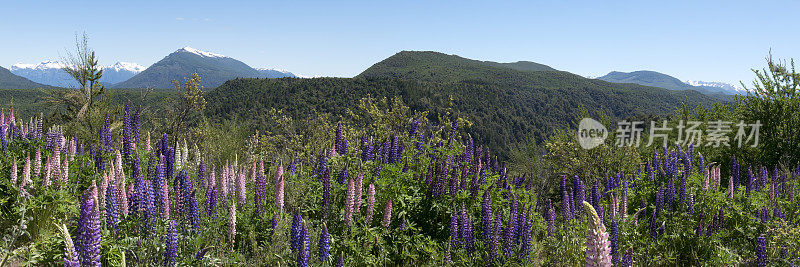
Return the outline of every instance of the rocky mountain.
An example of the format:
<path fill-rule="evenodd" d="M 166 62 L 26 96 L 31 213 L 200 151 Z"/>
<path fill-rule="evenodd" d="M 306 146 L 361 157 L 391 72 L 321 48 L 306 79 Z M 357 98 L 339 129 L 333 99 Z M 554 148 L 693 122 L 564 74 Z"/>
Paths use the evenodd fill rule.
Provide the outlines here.
<path fill-rule="evenodd" d="M 188 77 L 193 73 L 198 73 L 202 79 L 201 85 L 207 88 L 214 88 L 229 80 L 236 78 L 255 78 L 262 77 L 262 74 L 241 61 L 219 54 L 200 50 L 189 47 L 184 47 L 172 53 L 126 81 L 114 85 L 114 88 L 143 88 L 147 87 L 158 88 L 173 88 L 171 80 L 177 80 L 182 82 L 184 77 Z"/>
<path fill-rule="evenodd" d="M 32 81 L 28 79 L 14 74 L 6 68 L 0 67 L 0 89 L 29 89 L 36 88 L 47 87 L 47 86 Z"/>

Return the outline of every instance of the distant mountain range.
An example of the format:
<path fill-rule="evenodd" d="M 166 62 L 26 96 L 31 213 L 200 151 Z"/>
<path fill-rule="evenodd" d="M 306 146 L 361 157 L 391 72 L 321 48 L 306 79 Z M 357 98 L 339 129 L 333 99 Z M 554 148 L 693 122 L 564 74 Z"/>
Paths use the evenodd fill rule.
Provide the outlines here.
<path fill-rule="evenodd" d="M 0 88 L 9 89 L 31 89 L 36 88 L 47 87 L 46 85 L 40 84 L 32 81 L 28 79 L 14 74 L 6 68 L 0 67 Z"/>
<path fill-rule="evenodd" d="M 201 78 L 201 85 L 207 88 L 214 88 L 229 80 L 236 78 L 261 78 L 296 77 L 291 73 L 268 69 L 257 70 L 238 60 L 219 54 L 204 51 L 188 47 L 184 47 L 170 54 L 138 74 L 123 82 L 114 85 L 113 88 L 143 88 L 147 87 L 158 88 L 170 88 L 174 86 L 171 81 L 175 80 L 183 82 L 183 77 L 188 77 L 193 73 L 198 73 Z"/>
<path fill-rule="evenodd" d="M 284 70 L 277 69 L 271 68 L 256 68 L 256 70 L 260 73 L 262 78 L 273 78 L 294 77 L 298 77 L 298 76 L 288 71 Z"/>
<path fill-rule="evenodd" d="M 732 95 L 744 93 L 744 90 L 736 86 L 730 84 L 718 82 L 689 81 L 685 82 L 669 75 L 653 71 L 644 71 L 624 72 L 612 71 L 606 75 L 596 78 L 601 80 L 616 83 L 630 83 L 663 88 L 671 90 L 694 90 L 709 95 Z"/>
<path fill-rule="evenodd" d="M 60 62 L 51 60 L 47 60 L 37 64 L 29 64 L 19 63 L 12 65 L 11 72 L 15 74 L 29 79 L 35 82 L 47 85 L 59 87 L 76 87 L 78 83 L 63 70 L 64 64 Z M 144 67 L 135 63 L 123 62 L 118 62 L 110 66 L 102 66 L 103 71 L 103 75 L 100 82 L 106 85 L 110 85 L 124 81 L 130 78 L 145 69 Z"/>

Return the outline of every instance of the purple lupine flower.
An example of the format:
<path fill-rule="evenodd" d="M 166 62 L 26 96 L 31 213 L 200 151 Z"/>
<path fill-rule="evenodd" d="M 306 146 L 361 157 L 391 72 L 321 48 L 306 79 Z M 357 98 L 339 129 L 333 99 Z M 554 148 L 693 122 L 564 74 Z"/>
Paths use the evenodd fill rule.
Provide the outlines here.
<path fill-rule="evenodd" d="M 516 245 L 517 237 L 517 228 L 518 224 L 517 213 L 517 205 L 516 196 L 514 196 L 511 203 L 510 212 L 506 229 L 505 227 L 504 246 L 504 252 L 506 257 L 510 257 L 513 250 Z"/>
<path fill-rule="evenodd" d="M 459 226 L 458 217 L 454 211 L 451 215 L 449 234 L 450 232 L 450 240 L 449 247 L 456 250 L 460 248 L 461 244 L 459 240 L 459 232 L 458 234 Z"/>
<path fill-rule="evenodd" d="M 216 208 L 218 200 L 217 191 L 213 186 L 209 186 L 208 190 L 206 192 L 206 212 L 208 216 L 216 216 Z"/>
<path fill-rule="evenodd" d="M 757 258 L 756 262 L 756 266 L 763 267 L 767 266 L 766 242 L 766 239 L 763 233 L 757 239 L 756 252 L 756 254 L 755 252 Z"/>
<path fill-rule="evenodd" d="M 485 190 L 483 196 L 481 215 L 481 227 L 482 235 L 484 242 L 489 242 L 490 239 L 493 232 L 492 229 L 492 204 L 491 199 L 489 195 L 489 190 Z"/>
<path fill-rule="evenodd" d="M 291 249 L 292 253 L 297 252 L 301 249 L 300 244 L 302 237 L 302 217 L 299 208 L 294 216 L 292 224 L 290 240 Z"/>
<path fill-rule="evenodd" d="M 734 186 L 733 190 L 738 190 L 738 188 L 740 184 L 740 173 L 739 171 L 740 167 L 738 162 L 735 156 L 736 155 L 732 156 L 731 170 L 731 174 L 733 181 Z"/>
<path fill-rule="evenodd" d="M 564 221 L 565 226 L 566 228 L 569 224 L 572 218 L 571 206 L 570 201 L 569 195 L 566 191 L 562 191 L 562 217 Z"/>
<path fill-rule="evenodd" d="M 327 218 L 330 206 L 331 198 L 330 172 L 329 168 L 325 168 L 322 172 L 323 194 L 322 198 L 322 202 L 323 218 Z M 353 180 L 351 180 L 348 185 L 348 191 L 352 191 Z M 350 202 L 348 208 L 352 218 L 352 202 Z M 352 195 L 350 200 L 352 201 Z"/>
<path fill-rule="evenodd" d="M 462 241 L 464 242 L 464 246 L 468 254 L 469 253 L 473 253 L 475 249 L 475 242 L 473 225 L 472 216 L 468 214 L 462 205 L 462 220 L 461 224 L 462 230 L 461 232 L 462 236 Z"/>
<path fill-rule="evenodd" d="M 614 266 L 618 266 L 619 264 L 619 257 L 618 252 L 619 248 L 618 243 L 618 232 L 616 219 L 612 218 L 612 220 L 610 224 L 608 229 L 608 233 L 610 237 L 611 251 L 611 256 L 613 260 Z"/>
<path fill-rule="evenodd" d="M 372 141 L 368 139 L 368 137 L 366 133 L 364 133 L 362 137 L 361 144 L 361 160 L 365 162 L 372 159 Z"/>
<path fill-rule="evenodd" d="M 600 201 L 600 197 L 599 190 L 597 182 L 595 182 L 593 187 L 592 190 L 592 194 L 591 201 L 593 202 L 589 203 L 596 209 L 601 205 Z"/>
<path fill-rule="evenodd" d="M 664 207 L 664 194 L 665 196 L 664 190 L 664 186 L 662 185 L 657 192 L 656 195 L 655 207 L 656 207 L 654 212 L 655 212 L 657 218 L 661 213 L 661 211 Z"/>
<path fill-rule="evenodd" d="M 575 211 L 576 215 L 581 216 L 582 206 L 583 205 L 577 204 L 585 201 L 585 188 L 584 184 L 580 181 L 578 176 L 576 174 L 574 181 L 575 190 L 574 194 L 574 198 L 572 202 L 575 208 Z"/>
<path fill-rule="evenodd" d="M 657 214 L 655 210 L 653 210 L 652 214 L 650 217 L 650 238 L 654 240 L 657 236 L 658 232 L 657 223 Z"/>
<path fill-rule="evenodd" d="M 167 225 L 167 234 L 165 238 L 165 243 L 164 266 L 175 266 L 177 257 L 177 234 L 175 226 L 175 221 L 170 220 Z"/>
<path fill-rule="evenodd" d="M 393 200 L 389 199 L 387 204 L 386 205 L 383 219 L 382 223 L 383 227 L 388 228 L 391 222 L 392 208 L 392 201 Z"/>
<path fill-rule="evenodd" d="M 451 252 L 452 244 L 450 243 L 448 243 L 447 246 L 444 256 L 444 263 L 447 264 L 451 264 L 452 262 L 451 256 Z"/>
<path fill-rule="evenodd" d="M 319 247 L 318 249 L 319 253 L 319 258 L 320 262 L 324 262 L 328 261 L 330 249 L 329 246 L 329 233 L 326 225 L 324 223 L 323 225 L 319 240 Z"/>
<path fill-rule="evenodd" d="M 278 212 L 279 211 L 274 211 L 270 226 L 272 231 L 272 236 L 274 236 L 280 219 Z"/>
<path fill-rule="evenodd" d="M 199 211 L 196 198 L 195 191 L 192 191 L 188 197 L 187 209 L 189 222 L 192 229 L 192 233 L 198 234 L 200 230 Z"/>
<path fill-rule="evenodd" d="M 619 266 L 622 267 L 632 267 L 633 265 L 633 261 L 632 257 L 633 253 L 629 250 L 631 249 L 627 249 L 623 255 Z"/>
<path fill-rule="evenodd" d="M 493 232 L 489 241 L 488 240 L 489 252 L 489 263 L 495 262 L 498 258 L 499 243 L 501 230 L 502 227 L 501 216 L 500 214 L 494 214 L 494 225 L 492 226 Z"/>
<path fill-rule="evenodd" d="M 85 190 L 81 202 L 81 211 L 79 219 L 78 233 L 76 237 L 79 250 L 78 252 L 81 266 L 101 266 L 100 259 L 101 228 L 97 212 L 95 212 L 95 197 L 91 192 L 95 189 L 92 188 Z"/>
<path fill-rule="evenodd" d="M 344 259 L 340 254 L 340 257 L 339 257 L 335 266 L 336 267 L 344 267 Z"/>
<path fill-rule="evenodd" d="M 519 258 L 527 258 L 530 252 L 531 232 L 531 222 L 528 216 L 527 211 L 523 209 L 521 216 L 522 220 L 522 224 L 519 228 L 521 241 L 520 243 L 521 247 L 519 253 Z"/>
<path fill-rule="evenodd" d="M 783 211 L 780 206 L 776 204 L 773 213 L 773 217 L 776 218 L 780 219 L 785 221 L 785 217 Z"/>
<path fill-rule="evenodd" d="M 300 235 L 298 247 L 299 251 L 297 261 L 297 267 L 305 267 L 308 265 L 308 261 L 310 254 L 310 246 L 308 230 L 305 224 L 301 223 Z"/>
<path fill-rule="evenodd" d="M 611 252 L 610 243 L 608 239 L 609 235 L 606 231 L 605 227 L 590 203 L 583 202 L 584 207 L 587 212 L 587 216 L 589 219 L 589 228 L 587 234 L 587 245 L 585 263 L 586 261 L 586 266 L 611 266 L 611 258 L 610 254 Z"/>
<path fill-rule="evenodd" d="M 80 267 L 80 264 L 78 252 L 76 252 L 75 246 L 67 228 L 66 229 L 66 225 L 59 226 L 59 230 L 61 230 L 64 237 L 65 248 L 64 253 L 64 267 Z"/>
<path fill-rule="evenodd" d="M 337 127 L 335 135 L 335 143 L 334 143 L 336 151 L 338 154 L 342 155 L 346 154 L 346 147 L 342 148 L 343 143 L 343 139 L 341 122 L 337 123 Z"/>
<path fill-rule="evenodd" d="M 115 183 L 110 183 L 107 189 L 105 200 L 106 208 L 105 207 L 106 222 L 107 228 L 115 233 L 117 232 L 117 225 L 119 221 L 119 214 L 117 206 L 117 192 L 116 188 Z"/>
<path fill-rule="evenodd" d="M 705 213 L 701 211 L 701 212 L 698 218 L 698 224 L 697 224 L 695 232 L 698 237 L 701 237 L 703 233 L 703 226 L 705 222 Z"/>
<path fill-rule="evenodd" d="M 345 166 L 339 174 L 337 181 L 339 184 L 343 185 L 347 179 L 348 171 L 347 166 Z"/>
<path fill-rule="evenodd" d="M 409 136 L 411 137 L 415 136 L 419 125 L 419 119 L 415 119 L 409 126 L 408 131 Z"/>

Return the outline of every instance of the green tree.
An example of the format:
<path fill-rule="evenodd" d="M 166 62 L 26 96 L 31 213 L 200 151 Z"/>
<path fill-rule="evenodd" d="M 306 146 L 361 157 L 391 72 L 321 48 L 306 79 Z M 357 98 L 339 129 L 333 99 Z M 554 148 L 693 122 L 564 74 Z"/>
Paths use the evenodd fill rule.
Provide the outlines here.
<path fill-rule="evenodd" d="M 771 53 L 766 59 L 768 68 L 760 70 L 754 69 L 756 78 L 752 83 L 752 88 L 742 84 L 748 91 L 747 96 L 736 97 L 736 112 L 739 118 L 750 124 L 758 120 L 762 124 L 759 141 L 761 149 L 757 150 L 758 156 L 762 162 L 769 164 L 781 164 L 796 163 L 800 158 L 800 73 L 796 72 L 793 59 L 789 62 L 773 59 Z"/>
<path fill-rule="evenodd" d="M 88 45 L 88 36 L 84 33 L 81 40 L 76 35 L 76 48 L 75 52 L 68 52 L 68 56 L 64 59 L 65 65 L 62 69 L 69 74 L 79 85 L 82 90 L 84 101 L 82 106 L 76 115 L 76 119 L 82 120 L 90 113 L 96 96 L 103 94 L 105 90 L 104 86 L 99 83 L 99 79 L 103 76 L 103 70 L 98 66 L 98 62 L 96 58 L 95 53 Z"/>

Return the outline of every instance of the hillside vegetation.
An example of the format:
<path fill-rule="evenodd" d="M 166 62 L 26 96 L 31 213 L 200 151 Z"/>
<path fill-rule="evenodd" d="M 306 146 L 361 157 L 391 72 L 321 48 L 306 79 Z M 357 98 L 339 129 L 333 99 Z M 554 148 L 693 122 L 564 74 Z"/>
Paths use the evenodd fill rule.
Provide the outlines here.
<path fill-rule="evenodd" d="M 428 119 L 435 121 L 448 109 L 473 124 L 466 130 L 478 144 L 493 148 L 503 155 L 511 143 L 520 141 L 530 135 L 541 141 L 555 129 L 567 127 L 582 106 L 593 112 L 601 110 L 615 119 L 654 114 L 661 115 L 672 112 L 678 104 L 685 101 L 691 106 L 701 103 L 710 104 L 716 100 L 693 91 L 670 91 L 665 89 L 628 84 L 617 84 L 588 79 L 563 71 L 520 71 L 499 63 L 492 66 L 484 62 L 433 52 L 401 52 L 374 65 L 355 78 L 275 79 L 237 79 L 229 81 L 207 94 L 208 103 L 207 114 L 214 119 L 239 119 L 256 129 L 263 130 L 266 111 L 273 109 L 284 110 L 296 120 L 317 113 L 328 113 L 337 118 L 347 116 L 347 111 L 353 109 L 360 98 L 370 95 L 377 98 L 398 96 L 413 110 L 428 111 Z"/>

